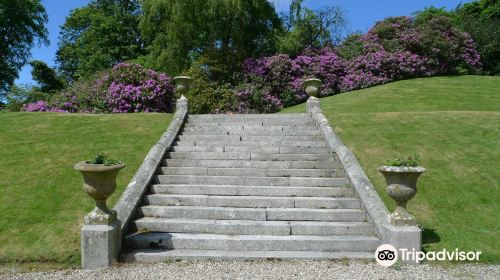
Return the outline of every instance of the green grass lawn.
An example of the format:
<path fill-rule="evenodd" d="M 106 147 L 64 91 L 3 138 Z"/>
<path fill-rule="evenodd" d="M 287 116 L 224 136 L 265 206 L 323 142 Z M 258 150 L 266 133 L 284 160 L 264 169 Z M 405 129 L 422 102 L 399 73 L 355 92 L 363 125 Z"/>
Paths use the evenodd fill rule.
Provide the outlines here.
<path fill-rule="evenodd" d="M 162 114 L 81 115 L 77 114 L 34 113 L 0 113 L 0 263 L 43 262 L 70 265 L 80 265 L 80 229 L 84 215 L 93 209 L 93 201 L 83 191 L 83 182 L 80 174 L 73 169 L 73 164 L 81 160 L 86 160 L 96 153 L 104 151 L 125 162 L 128 166 L 119 174 L 117 191 L 110 199 L 108 205 L 112 206 L 135 173 L 150 148 L 159 138 L 169 125 L 172 115 Z"/>
<path fill-rule="evenodd" d="M 424 228 L 423 240 L 425 250 L 454 249 L 482 251 L 481 259 L 486 262 L 500 262 L 500 77 L 461 76 L 407 80 L 321 99 L 321 107 L 335 130 L 352 150 L 391 212 L 395 205 L 385 193 L 385 182 L 377 167 L 396 154 L 419 154 L 423 165 L 429 171 L 420 178 L 417 195 L 409 204 L 409 211 L 415 215 Z M 288 113 L 306 111 L 303 104 L 282 111 Z"/>

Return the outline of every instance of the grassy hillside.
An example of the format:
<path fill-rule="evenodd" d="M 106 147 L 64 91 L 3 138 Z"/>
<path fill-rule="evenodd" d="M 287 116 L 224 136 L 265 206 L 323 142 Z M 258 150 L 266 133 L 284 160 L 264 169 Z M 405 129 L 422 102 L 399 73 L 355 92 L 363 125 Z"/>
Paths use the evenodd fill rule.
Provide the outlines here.
<path fill-rule="evenodd" d="M 335 130 L 353 151 L 389 209 L 394 210 L 394 204 L 385 193 L 385 181 L 375 168 L 395 155 L 419 153 L 422 163 L 428 170 L 421 178 L 417 195 L 409 204 L 409 209 L 424 227 L 424 246 L 425 250 L 454 249 L 482 251 L 481 260 L 488 262 L 500 262 L 500 77 L 462 76 L 458 77 L 443 77 L 407 80 L 321 99 L 322 108 Z M 283 110 L 285 112 L 305 112 L 303 104 Z"/>
<path fill-rule="evenodd" d="M 104 151 L 125 162 L 128 166 L 120 173 L 117 190 L 110 200 L 109 205 L 113 205 L 138 168 L 149 149 L 159 138 L 169 125 L 171 115 L 159 114 L 84 115 L 72 114 L 36 113 L 0 113 L 0 263 L 40 261 L 79 265 L 80 228 L 84 215 L 93 209 L 93 201 L 83 192 L 81 175 L 73 170 L 73 164 L 78 161 L 87 159 L 96 153 Z"/>

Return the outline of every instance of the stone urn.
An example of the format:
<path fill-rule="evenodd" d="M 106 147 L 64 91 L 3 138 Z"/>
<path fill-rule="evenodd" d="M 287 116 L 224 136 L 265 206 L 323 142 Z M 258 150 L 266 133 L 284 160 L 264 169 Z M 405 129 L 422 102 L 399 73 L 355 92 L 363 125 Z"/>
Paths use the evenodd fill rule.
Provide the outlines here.
<path fill-rule="evenodd" d="M 187 93 L 189 90 L 192 84 L 193 80 L 191 77 L 185 76 L 178 76 L 173 79 L 174 80 L 176 93 L 181 96 Z"/>
<path fill-rule="evenodd" d="M 418 166 L 413 167 L 399 166 L 382 166 L 377 169 L 382 173 L 386 180 L 387 184 L 386 192 L 396 203 L 396 208 L 394 212 L 388 216 L 389 223 L 395 226 L 416 226 L 417 224 L 416 219 L 407 211 L 406 206 L 409 200 L 413 198 L 417 191 L 417 181 L 420 175 L 426 171 L 424 167 Z"/>
<path fill-rule="evenodd" d="M 310 78 L 312 79 L 308 79 L 303 82 L 303 87 L 304 87 L 307 94 L 311 97 L 318 97 L 319 95 L 319 91 L 322 84 L 322 81 L 318 79 L 314 78 Z"/>
<path fill-rule="evenodd" d="M 84 181 L 84 185 L 83 187 L 85 192 L 96 201 L 96 208 L 83 219 L 86 225 L 110 225 L 116 218 L 116 212 L 109 209 L 106 204 L 106 200 L 114 193 L 117 184 L 116 181 L 117 176 L 120 170 L 127 166 L 125 164 L 121 163 L 108 166 L 103 164 L 90 164 L 85 161 L 75 164 L 74 168 L 82 174 Z"/>

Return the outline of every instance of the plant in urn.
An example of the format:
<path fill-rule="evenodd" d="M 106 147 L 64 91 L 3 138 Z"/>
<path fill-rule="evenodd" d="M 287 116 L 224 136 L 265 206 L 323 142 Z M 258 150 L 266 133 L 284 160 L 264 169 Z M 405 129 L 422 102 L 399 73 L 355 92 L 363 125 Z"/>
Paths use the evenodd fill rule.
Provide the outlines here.
<path fill-rule="evenodd" d="M 80 172 L 84 180 L 84 191 L 97 202 L 94 210 L 83 218 L 86 225 L 110 225 L 116 218 L 116 212 L 108 208 L 105 201 L 112 195 L 116 188 L 116 179 L 120 170 L 126 166 L 126 165 L 117 160 L 110 159 L 106 154 L 99 154 L 92 159 L 92 160 L 79 162 L 73 167 Z"/>
<path fill-rule="evenodd" d="M 378 168 L 385 178 L 387 183 L 386 193 L 396 202 L 396 208 L 393 213 L 388 216 L 389 223 L 395 226 L 416 226 L 417 224 L 416 219 L 407 211 L 406 206 L 409 200 L 413 198 L 417 191 L 417 181 L 420 175 L 427 170 L 418 164 L 418 156 L 404 158 L 400 157 L 394 160 L 388 161 L 385 165 Z"/>

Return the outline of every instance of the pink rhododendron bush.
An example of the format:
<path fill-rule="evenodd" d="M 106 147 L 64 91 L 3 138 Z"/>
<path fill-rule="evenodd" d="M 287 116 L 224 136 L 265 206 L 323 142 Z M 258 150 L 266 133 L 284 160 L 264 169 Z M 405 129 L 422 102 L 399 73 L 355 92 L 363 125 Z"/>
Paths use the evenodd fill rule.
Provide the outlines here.
<path fill-rule="evenodd" d="M 379 22 L 365 34 L 354 40 L 349 41 L 351 45 L 317 50 L 309 49 L 299 56 L 293 57 L 282 55 L 257 59 L 248 59 L 243 66 L 243 75 L 246 83 L 234 91 L 239 102 L 238 112 L 275 112 L 283 108 L 304 102 L 307 97 L 302 87 L 302 81 L 311 77 L 317 77 L 323 81 L 321 95 L 326 96 L 382 84 L 397 80 L 428 76 L 449 74 L 472 73 L 480 68 L 480 57 L 473 40 L 469 35 L 453 27 L 449 19 L 445 17 L 436 17 L 424 24 L 417 24 L 412 17 L 395 17 Z M 343 58 L 340 54 L 343 48 L 358 48 L 359 52 L 349 58 Z"/>
<path fill-rule="evenodd" d="M 148 69 L 136 64 L 121 63 L 89 80 L 76 83 L 66 91 L 59 95 L 57 95 L 48 102 L 40 101 L 34 103 L 26 104 L 24 110 L 30 112 L 36 111 L 53 112 L 129 113 L 146 112 L 171 112 L 173 109 L 173 103 L 174 91 L 171 78 L 165 74 Z"/>
<path fill-rule="evenodd" d="M 326 96 L 382 84 L 397 80 L 438 75 L 473 73 L 481 68 L 479 54 L 474 41 L 470 35 L 455 28 L 448 17 L 437 16 L 423 22 L 417 22 L 413 17 L 398 17 L 388 18 L 378 23 L 365 34 L 349 36 L 340 46 L 327 47 L 320 49 L 307 48 L 301 55 L 293 57 L 283 54 L 267 57 L 246 59 L 241 68 L 241 73 L 236 73 L 232 84 L 228 84 L 214 90 L 211 96 L 194 95 L 192 101 L 196 108 L 205 108 L 194 113 L 220 113 L 222 107 L 224 112 L 253 113 L 273 113 L 283 108 L 304 102 L 307 98 L 301 83 L 306 79 L 314 77 L 322 80 L 321 95 Z M 25 105 L 25 111 L 78 112 L 128 113 L 139 112 L 172 112 L 174 93 L 171 78 L 165 74 L 156 72 L 137 64 L 120 63 L 110 70 L 85 81 L 77 81 L 71 87 L 48 102 L 42 101 Z M 210 79 L 202 83 L 206 85 L 218 84 Z M 200 88 L 198 93 L 209 92 L 209 88 Z M 230 95 L 224 94 L 214 94 L 228 91 Z"/>

